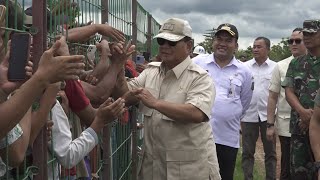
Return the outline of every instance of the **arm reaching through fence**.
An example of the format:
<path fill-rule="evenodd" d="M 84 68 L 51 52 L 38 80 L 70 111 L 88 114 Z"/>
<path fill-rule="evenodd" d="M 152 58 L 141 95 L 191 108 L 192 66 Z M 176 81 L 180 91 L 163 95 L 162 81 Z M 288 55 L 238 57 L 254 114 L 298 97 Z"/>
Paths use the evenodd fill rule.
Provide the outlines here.
<path fill-rule="evenodd" d="M 58 161 L 63 167 L 70 168 L 74 166 L 88 154 L 98 143 L 98 138 L 97 134 L 101 131 L 105 124 L 111 122 L 123 113 L 125 109 L 124 106 L 124 100 L 120 99 L 114 102 L 109 98 L 99 108 L 96 115 L 94 120 L 90 127 L 83 131 L 78 138 L 72 140 L 72 137 L 69 124 L 68 119 L 61 106 L 58 101 L 52 110 L 52 119 L 54 123 L 52 131 L 52 141 L 49 143 L 53 143 L 53 150 L 55 155 L 58 159 Z"/>
<path fill-rule="evenodd" d="M 91 24 L 91 25 L 80 27 L 74 28 L 69 30 L 67 40 L 70 42 L 85 42 L 90 39 L 90 37 L 96 34 L 97 33 L 101 34 L 101 35 L 109 37 L 116 41 L 124 41 L 125 39 L 123 32 L 120 31 L 107 24 Z"/>
<path fill-rule="evenodd" d="M 8 63 L 10 52 L 10 45 L 7 54 L 0 64 L 0 93 L 1 99 L 0 110 L 1 116 L 0 131 L 1 133 L 0 138 L 5 140 L 4 136 L 13 137 L 9 145 L 4 142 L 3 147 L 9 146 L 9 165 L 16 166 L 20 164 L 23 160 L 29 143 L 30 133 L 30 119 L 31 117 L 29 109 L 38 96 L 42 94 L 43 90 L 51 83 L 67 79 L 72 79 L 79 75 L 84 66 L 82 62 L 83 56 L 67 56 L 53 57 L 57 49 L 60 45 L 59 41 L 51 48 L 44 53 L 40 59 L 38 69 L 34 75 L 23 84 L 9 81 L 7 77 L 9 61 Z M 31 76 L 32 68 L 32 64 L 29 63 L 30 67 L 26 67 L 26 73 Z M 8 95 L 17 88 L 19 88 L 19 90 L 7 100 Z M 21 122 L 21 128 L 17 123 Z M 11 130 L 12 133 L 8 134 Z M 4 174 L 0 174 L 1 177 Z"/>
<path fill-rule="evenodd" d="M 82 62 L 83 56 L 73 56 L 53 57 L 59 44 L 54 44 L 56 45 L 44 53 L 40 60 L 38 69 L 34 75 L 20 87 L 20 90 L 15 93 L 10 99 L 0 104 L 1 121 L 0 126 L 1 133 L 0 138 L 4 137 L 4 135 L 12 129 L 21 119 L 27 111 L 34 101 L 43 91 L 49 84 L 55 82 L 60 81 L 66 79 L 73 79 L 77 77 L 81 72 L 84 66 Z M 9 82 L 7 76 L 9 63 L 8 62 L 10 51 L 10 47 L 6 57 L 0 65 L 0 83 L 1 93 L 4 100 L 10 93 L 21 85 L 21 83 Z M 14 113 L 7 113 L 9 112 L 16 112 Z"/>

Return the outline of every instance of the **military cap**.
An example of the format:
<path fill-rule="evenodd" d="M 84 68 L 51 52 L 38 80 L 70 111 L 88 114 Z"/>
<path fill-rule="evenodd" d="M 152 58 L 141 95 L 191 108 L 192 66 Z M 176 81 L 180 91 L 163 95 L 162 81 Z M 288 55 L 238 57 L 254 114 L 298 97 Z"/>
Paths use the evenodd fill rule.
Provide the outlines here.
<path fill-rule="evenodd" d="M 305 20 L 303 23 L 303 30 L 301 31 L 311 33 L 315 33 L 320 30 L 320 20 Z"/>

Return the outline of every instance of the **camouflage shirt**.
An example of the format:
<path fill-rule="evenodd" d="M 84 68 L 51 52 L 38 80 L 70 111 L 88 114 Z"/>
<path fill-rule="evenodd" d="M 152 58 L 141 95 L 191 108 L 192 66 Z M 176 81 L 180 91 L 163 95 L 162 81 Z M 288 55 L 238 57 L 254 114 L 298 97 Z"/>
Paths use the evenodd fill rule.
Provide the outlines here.
<path fill-rule="evenodd" d="M 313 57 L 309 54 L 307 55 L 301 56 L 292 60 L 288 68 L 285 80 L 282 82 L 282 86 L 287 87 L 292 87 L 294 90 L 294 92 L 303 107 L 307 109 L 312 108 L 313 110 L 314 104 L 314 100 L 316 95 L 319 88 L 320 70 L 320 58 Z M 299 114 L 293 109 L 291 110 L 290 129 L 291 134 L 305 134 L 300 129 L 298 125 L 299 121 Z"/>
<path fill-rule="evenodd" d="M 314 100 L 316 106 L 320 107 L 320 91 L 318 90 L 317 94 Z"/>

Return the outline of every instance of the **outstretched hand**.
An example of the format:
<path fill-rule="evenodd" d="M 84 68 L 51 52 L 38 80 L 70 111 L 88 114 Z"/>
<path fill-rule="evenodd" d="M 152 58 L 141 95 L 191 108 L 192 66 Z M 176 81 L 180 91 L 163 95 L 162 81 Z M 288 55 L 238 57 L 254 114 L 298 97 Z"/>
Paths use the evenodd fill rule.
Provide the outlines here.
<path fill-rule="evenodd" d="M 137 88 L 139 89 L 132 90 L 131 93 L 133 95 L 140 100 L 141 100 L 142 103 L 146 106 L 150 108 L 154 108 L 154 107 L 156 104 L 158 100 L 146 89 L 144 88 Z"/>
<path fill-rule="evenodd" d="M 113 40 L 118 41 L 124 41 L 125 39 L 124 33 L 119 30 L 118 30 L 114 28 L 108 24 L 98 24 L 98 30 L 99 34 L 100 34 L 104 36 L 111 37 Z"/>
<path fill-rule="evenodd" d="M 112 63 L 122 66 L 124 65 L 126 61 L 132 53 L 136 52 L 135 51 L 135 45 L 132 45 L 132 41 L 130 40 L 129 40 L 126 45 L 122 42 L 117 43 L 112 46 L 111 51 L 112 56 L 111 59 Z"/>
<path fill-rule="evenodd" d="M 58 53 L 61 46 L 62 41 L 56 41 L 50 49 L 44 52 L 40 59 L 38 68 L 34 76 L 36 76 L 41 80 L 43 80 L 48 83 L 54 83 L 59 81 L 66 80 L 70 79 L 77 80 L 83 71 L 85 64 L 83 63 L 84 59 L 84 56 L 80 55 L 66 56 L 58 56 L 54 57 L 54 55 Z"/>
<path fill-rule="evenodd" d="M 108 98 L 103 104 L 102 103 L 98 109 L 97 116 L 100 119 L 104 119 L 104 123 L 106 124 L 111 122 L 117 118 L 124 113 L 125 109 L 125 103 L 124 99 L 120 98 L 113 102 L 112 98 Z"/>

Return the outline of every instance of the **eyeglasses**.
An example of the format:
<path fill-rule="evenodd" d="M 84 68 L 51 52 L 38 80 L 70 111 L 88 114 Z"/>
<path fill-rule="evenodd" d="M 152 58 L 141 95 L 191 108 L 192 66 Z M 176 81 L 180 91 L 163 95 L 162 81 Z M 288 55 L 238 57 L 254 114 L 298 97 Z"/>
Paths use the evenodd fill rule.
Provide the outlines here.
<path fill-rule="evenodd" d="M 302 39 L 289 39 L 288 42 L 288 44 L 292 45 L 295 41 L 295 44 L 300 44 L 302 41 Z"/>
<path fill-rule="evenodd" d="M 176 44 L 180 41 L 169 41 L 165 39 L 161 38 L 157 38 L 157 43 L 161 46 L 165 44 L 166 41 L 171 47 L 172 45 L 172 47 L 176 46 Z"/>

